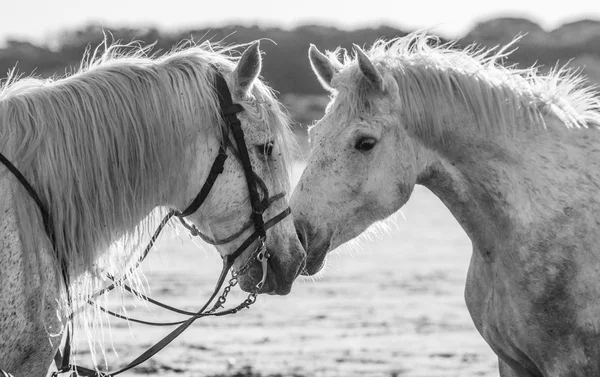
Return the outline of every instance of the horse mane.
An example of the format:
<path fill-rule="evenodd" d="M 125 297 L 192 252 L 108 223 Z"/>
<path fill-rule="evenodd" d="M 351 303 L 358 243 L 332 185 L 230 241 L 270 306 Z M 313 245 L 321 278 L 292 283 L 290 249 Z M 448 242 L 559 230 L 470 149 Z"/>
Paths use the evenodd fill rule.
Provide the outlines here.
<path fill-rule="evenodd" d="M 419 134 L 440 135 L 447 130 L 447 114 L 439 110 L 439 98 L 445 98 L 450 101 L 449 107 L 458 112 L 466 107 L 471 112 L 478 127 L 484 132 L 508 131 L 525 116 L 526 124 L 545 127 L 543 115 L 554 115 L 568 128 L 600 126 L 600 104 L 597 87 L 588 84 L 580 73 L 564 67 L 556 67 L 545 74 L 540 74 L 537 66 L 518 70 L 513 66 L 503 66 L 501 61 L 513 52 L 520 36 L 502 48 L 484 49 L 471 45 L 463 49 L 457 49 L 454 42 L 440 44 L 437 38 L 420 31 L 390 41 L 378 40 L 366 53 L 383 75 L 390 74 L 396 80 L 400 89 L 401 105 L 403 119 Z M 356 59 L 339 49 L 328 53 L 330 59 L 342 68 L 331 84 L 344 98 L 343 103 L 350 107 L 346 112 L 355 115 L 366 110 L 371 104 L 372 90 L 360 71 Z M 341 94 L 338 89 L 345 89 Z"/>
<path fill-rule="evenodd" d="M 71 276 L 85 275 L 96 283 L 71 286 L 76 299 L 86 300 L 89 294 L 98 287 L 106 271 L 118 276 L 126 270 L 125 265 L 136 259 L 142 250 L 135 250 L 150 227 L 156 223 L 156 216 L 149 216 L 139 224 L 139 214 L 148 214 L 152 209 L 148 203 L 156 203 L 156 182 L 168 182 L 174 173 L 172 167 L 183 158 L 191 137 L 205 127 L 214 127 L 219 134 L 224 127 L 213 82 L 214 65 L 223 73 L 233 71 L 237 58 L 234 54 L 236 46 L 222 47 L 206 42 L 199 45 L 188 41 L 162 56 L 150 55 L 150 47 L 142 47 L 138 44 L 105 44 L 103 53 L 97 49 L 85 56 L 78 70 L 67 77 L 56 79 L 42 79 L 30 77 L 20 79 L 13 73 L 0 88 L 0 149 L 26 177 L 47 205 L 55 233 L 57 259 L 55 268 L 59 274 L 62 261 L 66 262 Z M 248 98 L 238 102 L 245 108 L 244 116 L 269 127 L 277 142 L 281 143 L 282 161 L 289 164 L 288 147 L 293 139 L 285 113 L 269 87 L 257 79 Z M 24 250 L 39 252 L 50 245 L 42 224 L 38 209 L 18 181 L 14 187 Z M 108 250 L 109 258 L 98 258 Z"/>

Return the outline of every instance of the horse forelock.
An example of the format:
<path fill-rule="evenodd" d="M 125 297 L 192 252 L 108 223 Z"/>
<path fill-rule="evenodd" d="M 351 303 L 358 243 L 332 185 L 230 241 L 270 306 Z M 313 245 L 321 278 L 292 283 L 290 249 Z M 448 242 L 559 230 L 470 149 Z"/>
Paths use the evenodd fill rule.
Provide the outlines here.
<path fill-rule="evenodd" d="M 250 100 L 241 102 L 245 111 L 252 119 L 252 123 L 265 125 L 275 144 L 279 146 L 278 150 L 280 154 L 277 159 L 281 169 L 281 174 L 271 175 L 275 182 L 281 184 L 289 193 L 291 185 L 291 173 L 292 155 L 299 148 L 290 126 L 290 119 L 287 113 L 281 104 L 276 98 L 272 89 L 257 79 Z"/>
<path fill-rule="evenodd" d="M 474 45 L 459 50 L 452 42 L 441 45 L 437 39 L 421 31 L 387 41 L 379 40 L 366 52 L 382 75 L 390 75 L 397 81 L 400 92 L 402 118 L 420 134 L 439 135 L 448 129 L 447 113 L 439 110 L 440 99 L 445 97 L 451 109 L 467 108 L 482 132 L 488 133 L 508 130 L 520 123 L 544 127 L 544 115 L 553 115 L 560 119 L 568 129 L 600 124 L 600 104 L 597 87 L 589 84 L 580 73 L 563 67 L 554 69 L 545 74 L 538 73 L 538 66 L 522 69 L 502 65 L 502 60 L 511 53 L 520 36 L 502 48 L 482 49 Z M 327 53 L 330 60 L 340 67 L 332 82 L 338 104 L 332 106 L 343 106 L 343 113 L 347 116 L 355 116 L 370 109 L 374 98 L 373 89 L 361 73 L 356 58 L 340 49 Z"/>

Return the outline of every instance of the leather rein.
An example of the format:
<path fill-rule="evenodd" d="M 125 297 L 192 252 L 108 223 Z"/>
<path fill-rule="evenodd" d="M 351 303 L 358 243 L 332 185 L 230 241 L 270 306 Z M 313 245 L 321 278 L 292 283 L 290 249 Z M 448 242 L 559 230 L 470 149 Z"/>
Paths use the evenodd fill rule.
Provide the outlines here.
<path fill-rule="evenodd" d="M 269 254 L 266 247 L 266 230 L 277 224 L 291 213 L 289 206 L 277 215 L 265 222 L 263 216 L 267 208 L 275 201 L 286 196 L 283 192 L 270 197 L 266 183 L 253 171 L 240 120 L 236 114 L 245 110 L 241 105 L 234 103 L 225 79 L 215 67 L 215 86 L 220 106 L 221 116 L 226 126 L 219 149 L 208 176 L 200 191 L 187 208 L 181 212 L 171 209 L 160 223 L 142 254 L 130 271 L 136 269 L 148 255 L 162 230 L 172 217 L 177 217 L 193 236 L 198 236 L 208 243 L 215 245 L 221 245 L 236 239 L 253 225 L 255 231 L 231 254 L 222 257 L 223 261 L 222 269 L 213 292 L 201 309 L 195 312 L 178 309 L 155 300 L 141 293 L 124 283 L 126 273 L 120 280 L 108 274 L 107 278 L 112 281 L 110 285 L 95 293 L 88 299 L 88 303 L 113 316 L 137 323 L 158 326 L 179 326 L 124 367 L 112 372 L 103 372 L 69 363 L 72 335 L 74 330 L 72 318 L 76 311 L 71 314 L 66 329 L 66 337 L 63 351 L 58 351 L 54 359 L 57 369 L 51 376 L 56 377 L 61 373 L 76 372 L 81 376 L 98 377 L 116 376 L 146 361 L 165 347 L 176 338 L 196 320 L 203 317 L 233 314 L 252 305 L 266 280 Z M 252 210 L 250 218 L 238 232 L 222 240 L 213 239 L 201 233 L 193 224 L 189 224 L 184 218 L 196 212 L 206 199 L 218 177 L 223 171 L 229 147 L 242 165 L 247 183 Z M 113 312 L 98 305 L 91 300 L 112 290 L 119 286 L 142 299 L 170 311 L 188 316 L 185 320 L 170 322 L 153 322 L 136 319 Z M 255 286 L 246 299 L 233 308 L 219 311 L 223 306 L 229 292 L 237 283 L 237 278 L 247 272 L 256 258 L 260 262 L 262 269 L 262 278 Z M 56 251 L 53 229 L 48 210 L 35 191 L 18 169 L 0 152 L 0 160 L 16 177 L 39 207 L 44 225 L 53 247 Z M 238 271 L 232 269 L 234 261 L 258 239 L 259 245 Z M 61 264 L 62 277 L 66 288 L 69 307 L 72 307 L 67 266 L 64 260 Z M 230 270 L 232 275 L 222 293 L 211 308 L 207 310 L 221 289 Z M 235 148 L 229 137 L 230 132 L 235 144 Z M 0 376 L 5 372 L 0 369 Z"/>

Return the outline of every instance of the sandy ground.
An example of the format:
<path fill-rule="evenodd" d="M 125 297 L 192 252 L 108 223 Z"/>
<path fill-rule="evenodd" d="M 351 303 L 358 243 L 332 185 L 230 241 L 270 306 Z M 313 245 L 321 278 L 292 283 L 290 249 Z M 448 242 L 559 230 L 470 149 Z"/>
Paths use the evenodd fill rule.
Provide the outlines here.
<path fill-rule="evenodd" d="M 316 278 L 300 278 L 289 296 L 261 296 L 253 307 L 234 316 L 199 320 L 167 348 L 148 362 L 124 375 L 173 376 L 235 376 L 239 377 L 280 376 L 356 377 L 361 376 L 429 376 L 498 376 L 495 356 L 474 328 L 464 303 L 463 292 L 471 249 L 470 241 L 440 201 L 424 188 L 418 187 L 403 211 L 393 216 L 394 222 L 388 224 L 389 232 L 362 238 L 358 246 L 344 248 L 330 256 L 325 270 Z M 209 246 L 200 249 L 189 241 L 166 235 L 161 239 L 158 250 L 143 264 L 150 290 L 155 298 L 190 309 L 198 308 L 209 294 L 220 268 L 220 258 Z M 124 365 L 166 334 L 169 330 L 111 320 L 112 337 L 105 331 L 106 343 L 114 345 L 115 352 L 109 351 L 105 357 L 111 370 Z M 158 309 L 135 306 L 127 299 L 124 303 L 130 314 L 155 320 L 173 320 L 179 317 Z M 230 296 L 229 302 L 240 302 L 246 295 L 237 289 Z M 81 344 L 81 361 L 86 362 L 89 355 Z"/>

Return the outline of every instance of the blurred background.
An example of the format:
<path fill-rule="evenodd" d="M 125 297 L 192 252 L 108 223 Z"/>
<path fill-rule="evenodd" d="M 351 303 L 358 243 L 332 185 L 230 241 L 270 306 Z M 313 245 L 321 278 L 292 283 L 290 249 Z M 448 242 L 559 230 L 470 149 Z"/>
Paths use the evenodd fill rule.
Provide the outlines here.
<path fill-rule="evenodd" d="M 383 225 L 330 256 L 325 270 L 315 278 L 300 278 L 289 297 L 261 297 L 253 308 L 231 317 L 202 320 L 152 360 L 124 375 L 237 377 L 372 376 L 498 376 L 496 358 L 473 327 L 462 296 L 471 249 L 470 241 L 440 201 L 424 188 L 418 187 L 408 204 Z M 377 39 L 403 36 L 416 29 L 426 29 L 446 40 L 455 39 L 459 47 L 473 43 L 491 47 L 511 41 L 518 34 L 526 34 L 506 63 L 523 67 L 538 64 L 541 70 L 564 64 L 581 69 L 591 82 L 600 83 L 600 7 L 589 1 L 573 0 L 559 7 L 543 1 L 508 0 L 495 2 L 450 1 L 445 2 L 372 0 L 365 2 L 289 1 L 145 1 L 105 0 L 99 3 L 76 0 L 32 1 L 2 1 L 0 28 L 0 77 L 14 67 L 26 76 L 59 77 L 79 66 L 85 48 L 100 44 L 106 32 L 124 42 L 135 40 L 156 44 L 155 50 L 168 51 L 182 39 L 211 40 L 234 44 L 263 39 L 264 62 L 263 77 L 278 93 L 293 119 L 293 128 L 306 152 L 306 127 L 321 117 L 329 99 L 310 70 L 307 53 L 310 42 L 316 44 L 322 51 L 340 46 L 351 49 L 352 43 L 369 46 Z M 187 236 L 171 234 L 162 237 L 159 248 L 144 265 L 150 292 L 157 298 L 192 310 L 208 295 L 220 266 L 219 256 L 208 246 L 193 244 Z M 107 353 L 98 355 L 101 365 L 111 370 L 122 366 L 169 331 L 109 320 L 105 332 Z M 118 298 L 113 307 L 124 306 L 129 314 L 161 320 L 175 320 L 170 314 L 135 304 L 126 298 Z M 79 360 L 87 364 L 92 356 L 80 338 Z M 304 165 L 300 156 L 293 172 L 297 180 Z M 244 293 L 231 293 L 230 302 L 242 301 Z"/>
<path fill-rule="evenodd" d="M 600 81 L 600 8 L 584 0 L 570 1 L 567 7 L 549 6 L 547 2 L 510 0 L 496 3 L 464 1 L 444 2 L 411 2 L 376 0 L 356 4 L 310 0 L 295 2 L 269 1 L 200 1 L 196 0 L 144 1 L 107 0 L 100 2 L 82 2 L 78 0 L 56 0 L 51 2 L 28 0 L 2 2 L 0 32 L 0 77 L 16 65 L 18 72 L 46 77 L 63 76 L 69 67 L 78 67 L 86 47 L 99 45 L 103 38 L 103 31 L 110 32 L 115 40 L 126 42 L 136 40 L 156 44 L 155 50 L 169 51 L 174 45 L 185 39 L 223 41 L 227 44 L 242 43 L 258 39 L 265 39 L 260 48 L 265 52 L 263 78 L 280 93 L 280 98 L 288 107 L 300 136 L 304 135 L 305 126 L 320 117 L 327 102 L 326 95 L 311 71 L 307 56 L 308 47 L 311 42 L 324 51 L 341 46 L 351 50 L 352 43 L 367 47 L 377 39 L 402 36 L 417 29 L 427 29 L 445 40 L 458 40 L 458 47 L 474 43 L 490 47 L 509 42 L 518 34 L 526 34 L 506 63 L 522 66 L 540 65 L 542 69 L 565 64 L 580 68 L 594 82 Z"/>

